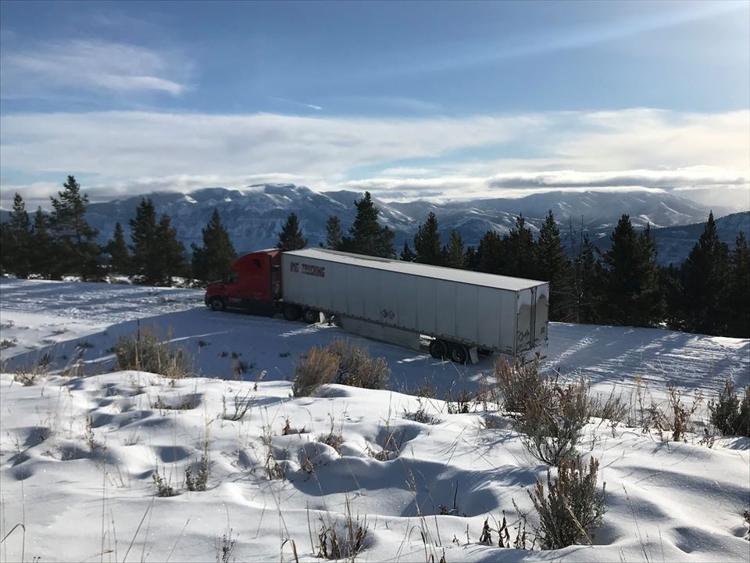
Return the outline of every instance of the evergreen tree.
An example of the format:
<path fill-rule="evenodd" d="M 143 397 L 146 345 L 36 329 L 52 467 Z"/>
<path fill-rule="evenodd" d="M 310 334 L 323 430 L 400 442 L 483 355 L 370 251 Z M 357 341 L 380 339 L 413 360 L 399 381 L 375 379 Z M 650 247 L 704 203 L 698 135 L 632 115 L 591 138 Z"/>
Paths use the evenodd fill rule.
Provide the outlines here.
<path fill-rule="evenodd" d="M 333 250 L 341 250 L 343 242 L 343 233 L 340 220 L 338 216 L 331 216 L 327 219 L 326 226 L 326 248 Z"/>
<path fill-rule="evenodd" d="M 283 251 L 299 250 L 305 247 L 307 243 L 306 239 L 303 236 L 296 213 L 292 212 L 289 215 L 279 235 L 279 239 L 276 246 Z"/>
<path fill-rule="evenodd" d="M 171 224 L 171 219 L 167 214 L 163 214 L 156 228 L 157 246 L 157 250 L 162 259 L 162 264 L 161 283 L 172 286 L 172 276 L 185 276 L 187 273 L 187 267 L 185 259 L 185 252 L 184 245 L 178 240 L 176 230 Z"/>
<path fill-rule="evenodd" d="M 588 236 L 584 235 L 580 250 L 575 262 L 574 268 L 575 272 L 574 285 L 576 323 L 597 323 L 601 317 L 600 310 L 602 298 L 601 293 L 601 270 L 595 254 L 595 249 Z"/>
<path fill-rule="evenodd" d="M 405 240 L 402 251 L 399 257 L 401 261 L 414 262 L 416 257 L 416 256 L 409 246 L 408 241 Z"/>
<path fill-rule="evenodd" d="M 730 257 L 730 277 L 728 297 L 729 301 L 725 310 L 733 312 L 728 319 L 728 336 L 746 338 L 750 337 L 750 252 L 744 232 L 740 231 L 737 236 L 735 246 Z"/>
<path fill-rule="evenodd" d="M 49 225 L 49 220 L 41 208 L 42 207 L 38 207 L 34 217 L 34 222 L 33 233 L 31 239 L 31 270 L 45 278 L 49 278 L 56 269 L 55 264 L 57 257 L 57 252 L 54 242 L 50 236 L 48 229 Z"/>
<path fill-rule="evenodd" d="M 604 320 L 617 324 L 639 326 L 650 326 L 658 319 L 659 296 L 655 249 L 649 230 L 640 235 L 634 230 L 628 215 L 623 214 L 611 236 L 612 245 L 609 251 L 604 254 L 605 278 L 604 294 L 607 316 Z"/>
<path fill-rule="evenodd" d="M 131 270 L 130 256 L 121 224 L 116 222 L 113 237 L 107 244 L 106 249 L 110 256 L 110 272 L 125 275 L 130 274 Z"/>
<path fill-rule="evenodd" d="M 554 321 L 569 320 L 572 314 L 572 272 L 569 260 L 563 251 L 559 229 L 551 211 L 549 211 L 541 228 L 537 245 L 537 260 L 539 277 L 550 282 L 550 293 L 549 318 Z"/>
<path fill-rule="evenodd" d="M 664 320 L 669 328 L 675 330 L 684 330 L 685 326 L 684 312 L 683 293 L 684 292 L 680 276 L 680 270 L 670 263 L 668 267 L 663 267 L 659 268 L 659 284 L 661 297 L 664 303 Z"/>
<path fill-rule="evenodd" d="M 439 265 L 442 263 L 441 246 L 440 236 L 438 228 L 438 221 L 434 213 L 430 212 L 425 222 L 419 225 L 417 232 L 414 238 L 414 246 L 417 262 L 426 264 Z"/>
<path fill-rule="evenodd" d="M 536 252 L 535 243 L 531 229 L 525 226 L 525 218 L 520 214 L 516 219 L 516 223 L 504 239 L 505 252 L 506 256 L 506 265 L 503 274 L 506 275 L 524 278 L 533 278 L 538 277 L 537 272 L 537 266 L 535 258 Z"/>
<path fill-rule="evenodd" d="M 144 198 L 136 209 L 136 216 L 130 220 L 132 257 L 131 261 L 133 273 L 140 277 L 139 281 L 146 284 L 159 284 L 164 282 L 166 276 L 164 265 L 160 251 L 155 208 L 152 201 L 148 198 Z"/>
<path fill-rule="evenodd" d="M 7 270 L 18 277 L 25 278 L 31 273 L 31 247 L 32 237 L 31 226 L 28 214 L 25 208 L 25 202 L 17 192 L 14 197 L 12 210 L 6 228 L 4 229 L 3 246 L 2 252 Z"/>
<path fill-rule="evenodd" d="M 50 225 L 52 233 L 58 245 L 60 273 L 73 273 L 81 275 L 85 280 L 97 277 L 99 273 L 98 257 L 101 250 L 95 241 L 97 231 L 89 226 L 85 218 L 88 196 L 81 193 L 80 186 L 74 177 L 69 175 L 63 186 L 63 191 L 58 192 L 58 198 L 50 197 L 53 209 L 50 219 Z"/>
<path fill-rule="evenodd" d="M 476 261 L 478 270 L 482 272 L 497 274 L 501 273 L 505 265 L 505 250 L 503 241 L 496 231 L 487 231 L 480 241 L 478 248 Z"/>
<path fill-rule="evenodd" d="M 719 240 L 713 215 L 711 211 L 703 232 L 683 265 L 682 272 L 682 279 L 684 290 L 684 306 L 686 326 L 687 330 L 708 334 L 722 334 L 726 332 L 727 312 L 724 307 L 726 302 L 724 296 L 728 290 L 728 279 L 729 262 L 727 245 Z"/>
<path fill-rule="evenodd" d="M 395 251 L 393 246 L 394 232 L 387 227 L 381 227 L 378 222 L 379 211 L 372 200 L 370 193 L 366 191 L 362 199 L 355 201 L 357 211 L 354 223 L 351 227 L 349 237 L 345 237 L 342 244 L 344 250 L 355 253 L 386 258 L 395 258 Z"/>
<path fill-rule="evenodd" d="M 458 231 L 452 229 L 450 236 L 449 243 L 443 249 L 443 256 L 442 260 L 443 264 L 448 267 L 462 269 L 466 268 L 467 263 L 463 245 L 462 237 Z"/>
<path fill-rule="evenodd" d="M 205 281 L 220 280 L 230 272 L 231 263 L 237 255 L 228 234 L 222 223 L 218 210 L 214 209 L 212 216 L 207 225 L 203 228 L 202 233 L 203 247 L 193 245 L 192 268 L 194 278 Z"/>

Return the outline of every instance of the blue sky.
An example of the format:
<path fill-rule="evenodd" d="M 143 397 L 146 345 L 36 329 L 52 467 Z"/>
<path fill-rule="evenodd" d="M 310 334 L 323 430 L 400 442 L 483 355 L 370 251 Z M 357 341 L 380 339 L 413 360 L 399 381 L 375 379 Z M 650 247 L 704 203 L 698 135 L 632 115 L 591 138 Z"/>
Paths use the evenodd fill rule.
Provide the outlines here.
<path fill-rule="evenodd" d="M 242 186 L 261 181 L 294 181 L 318 189 L 370 189 L 385 198 L 413 197 L 437 191 L 445 197 L 521 195 L 532 189 L 638 188 L 674 189 L 702 201 L 729 199 L 746 208 L 750 168 L 750 2 L 586 2 L 382 3 L 16 2 L 0 3 L 0 178 L 3 204 L 15 190 L 41 201 L 69 173 L 75 173 L 96 199 L 155 189 L 186 190 L 207 185 Z"/>

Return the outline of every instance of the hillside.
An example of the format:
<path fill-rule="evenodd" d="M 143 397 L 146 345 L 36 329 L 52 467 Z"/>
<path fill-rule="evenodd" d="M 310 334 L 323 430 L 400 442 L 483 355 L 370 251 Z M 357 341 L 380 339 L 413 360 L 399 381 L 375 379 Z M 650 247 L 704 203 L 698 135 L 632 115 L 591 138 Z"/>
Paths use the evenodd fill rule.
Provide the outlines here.
<path fill-rule="evenodd" d="M 547 474 L 547 466 L 530 456 L 509 417 L 493 406 L 473 401 L 465 414 L 443 400 L 445 391 L 477 390 L 492 368 L 488 361 L 468 368 L 437 361 L 424 354 L 356 338 L 372 355 L 385 357 L 393 372 L 388 390 L 368 390 L 329 384 L 310 397 L 290 397 L 294 366 L 307 349 L 346 335 L 339 328 L 210 311 L 201 305 L 201 293 L 191 290 L 5 279 L 0 282 L 2 305 L 4 372 L 49 359 L 48 371 L 19 383 L 11 373 L 0 374 L 0 481 L 3 507 L 0 534 L 6 535 L 17 521 L 26 525 L 24 538 L 17 529 L 2 545 L 3 559 L 69 559 L 206 561 L 221 557 L 222 548 L 230 549 L 230 560 L 282 560 L 315 562 L 320 528 L 331 525 L 343 534 L 347 510 L 368 531 L 357 561 L 438 561 L 444 553 L 446 561 L 589 561 L 656 560 L 743 561 L 748 551 L 741 514 L 747 506 L 748 439 L 719 437 L 710 448 L 701 444 L 701 435 L 690 433 L 684 442 L 667 441 L 655 431 L 593 419 L 584 431 L 579 450 L 600 460 L 600 484 L 606 482 L 606 513 L 589 546 L 573 546 L 556 552 L 532 551 L 484 545 L 478 541 L 485 518 L 495 530 L 505 515 L 512 541 L 522 525 L 514 505 L 528 516 L 526 549 L 530 547 L 536 519 L 527 491 Z M 712 395 L 729 376 L 739 385 L 750 384 L 747 340 L 698 336 L 662 330 L 552 323 L 547 363 L 567 377 L 586 375 L 596 390 L 629 393 L 637 387 L 659 403 L 669 381 L 690 401 L 699 390 Z M 144 372 L 113 372 L 111 347 L 118 337 L 153 325 L 190 353 L 203 377 L 172 380 Z M 187 490 L 186 471 L 199 472 L 207 458 L 206 492 Z M 405 394 L 426 383 L 437 387 L 437 399 Z M 174 489 L 175 497 L 157 497 L 153 474 Z M 331 433 L 342 438 L 333 447 L 327 443 Z"/>

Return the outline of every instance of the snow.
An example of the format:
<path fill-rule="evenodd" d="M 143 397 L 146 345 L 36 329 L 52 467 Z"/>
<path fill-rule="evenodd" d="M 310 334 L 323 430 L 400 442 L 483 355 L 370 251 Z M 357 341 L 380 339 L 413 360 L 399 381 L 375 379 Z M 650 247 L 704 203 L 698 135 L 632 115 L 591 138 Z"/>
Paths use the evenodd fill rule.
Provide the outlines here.
<path fill-rule="evenodd" d="M 492 366 L 488 359 L 468 368 L 434 360 L 426 354 L 352 337 L 376 356 L 385 356 L 392 370 L 390 390 L 366 390 L 334 385 L 323 387 L 315 397 L 292 398 L 290 381 L 298 357 L 311 347 L 346 335 L 339 328 L 206 310 L 201 291 L 137 286 L 4 279 L 0 282 L 2 339 L 16 342 L 1 350 L 4 372 L 30 366 L 47 354 L 51 373 L 24 387 L 7 372 L 0 377 L 0 537 L 20 521 L 26 524 L 25 542 L 19 528 L 0 547 L 1 560 L 39 557 L 43 560 L 126 560 L 195 561 L 214 560 L 217 540 L 231 529 L 237 561 L 293 561 L 291 538 L 301 561 L 313 561 L 320 520 L 341 522 L 346 503 L 368 523 L 368 543 L 357 561 L 438 561 L 445 550 L 446 561 L 558 560 L 579 561 L 746 561 L 750 553 L 741 514 L 750 507 L 750 439 L 723 438 L 708 449 L 692 434 L 686 443 L 665 442 L 639 429 L 594 422 L 587 427 L 579 450 L 600 460 L 600 482 L 605 480 L 607 512 L 591 546 L 573 546 L 557 552 L 519 551 L 477 544 L 484 519 L 508 517 L 512 537 L 517 523 L 513 502 L 534 521 L 528 490 L 547 468 L 529 455 L 507 418 L 499 418 L 498 428 L 483 428 L 482 421 L 492 413 L 449 414 L 446 403 L 403 393 L 430 381 L 442 392 L 476 388 Z M 714 393 L 728 376 L 740 385 L 750 384 L 750 341 L 693 335 L 663 330 L 552 323 L 546 369 L 558 369 L 566 377 L 586 376 L 596 390 L 608 391 L 613 385 L 627 393 L 640 380 L 657 394 L 669 381 L 687 393 Z M 153 325 L 194 355 L 199 377 L 173 381 L 143 372 L 112 372 L 111 347 L 118 337 L 138 329 Z M 210 469 L 207 492 L 188 492 L 184 485 L 185 467 L 196 466 L 207 450 Z M 270 434 L 272 455 L 285 470 L 284 480 L 269 480 L 264 467 L 268 455 L 263 436 Z M 180 494 L 169 498 L 155 497 L 151 474 L 157 470 Z M 345 440 L 337 452 L 319 440 L 333 427 Z M 422 424 L 404 416 L 424 406 L 438 423 Z M 248 366 L 242 381 L 233 380 L 233 351 Z M 87 377 L 61 376 L 79 357 Z M 242 420 L 230 420 L 236 400 L 250 405 Z M 452 509 L 455 495 L 458 514 L 440 514 L 442 505 Z M 391 433 L 390 453 L 377 455 Z M 287 419 L 298 432 L 281 433 Z M 188 402 L 186 410 L 167 408 Z"/>

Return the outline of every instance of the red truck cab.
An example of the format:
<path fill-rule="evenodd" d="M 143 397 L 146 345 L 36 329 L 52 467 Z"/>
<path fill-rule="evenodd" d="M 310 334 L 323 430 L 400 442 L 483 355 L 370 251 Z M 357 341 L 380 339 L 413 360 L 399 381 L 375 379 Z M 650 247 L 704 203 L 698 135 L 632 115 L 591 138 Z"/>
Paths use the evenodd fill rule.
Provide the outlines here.
<path fill-rule="evenodd" d="M 207 287 L 204 299 L 207 306 L 215 310 L 223 310 L 229 308 L 239 308 L 272 315 L 278 311 L 281 298 L 281 251 L 277 249 L 269 249 L 255 252 L 238 257 L 231 265 L 231 273 L 222 280 L 210 283 Z"/>

